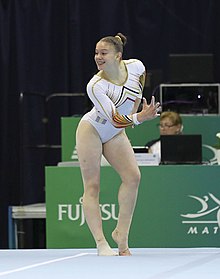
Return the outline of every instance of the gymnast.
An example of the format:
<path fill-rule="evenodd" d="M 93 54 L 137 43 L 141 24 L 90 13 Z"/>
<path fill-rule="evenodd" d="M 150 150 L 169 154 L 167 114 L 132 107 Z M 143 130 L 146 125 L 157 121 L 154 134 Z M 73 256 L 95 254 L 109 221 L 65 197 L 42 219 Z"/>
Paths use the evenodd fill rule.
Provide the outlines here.
<path fill-rule="evenodd" d="M 128 244 L 129 232 L 135 207 L 141 175 L 135 157 L 132 147 L 124 129 L 130 126 L 134 127 L 146 121 L 157 117 L 160 109 L 160 104 L 155 102 L 154 95 L 149 104 L 142 96 L 146 73 L 145 67 L 141 61 L 137 59 L 122 60 L 123 50 L 128 38 L 119 32 L 116 36 L 108 36 L 101 39 L 96 44 L 94 57 L 98 71 L 87 84 L 87 93 L 93 104 L 93 108 L 82 117 L 77 128 L 76 135 L 76 145 L 84 187 L 83 202 L 83 208 L 86 221 L 96 243 L 98 256 L 131 256 Z M 112 237 L 118 247 L 118 253 L 111 248 L 106 239 L 103 232 L 102 221 L 99 203 L 100 181 L 100 172 L 101 160 L 102 154 L 121 177 L 121 184 L 118 193 L 119 213 L 116 227 L 112 233 Z M 139 108 L 142 99 L 142 109 Z"/>

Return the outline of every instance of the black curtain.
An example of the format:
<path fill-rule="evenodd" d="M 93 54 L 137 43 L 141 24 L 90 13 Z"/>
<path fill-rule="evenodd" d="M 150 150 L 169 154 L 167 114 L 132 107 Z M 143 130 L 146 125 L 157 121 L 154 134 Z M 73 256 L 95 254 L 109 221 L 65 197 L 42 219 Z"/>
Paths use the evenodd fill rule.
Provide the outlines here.
<path fill-rule="evenodd" d="M 214 76 L 215 82 L 220 82 L 220 54 L 219 17 L 220 7 L 219 0 L 165 0 L 113 0 L 109 1 L 67 0 L 0 0 L 0 117 L 1 123 L 0 152 L 0 165 L 1 169 L 0 182 L 1 189 L 0 202 L 0 248 L 7 248 L 7 210 L 9 205 L 18 205 L 45 201 L 44 182 L 44 166 L 49 165 L 55 165 L 60 159 L 60 117 L 70 115 L 81 115 L 92 106 L 86 96 L 49 98 L 53 93 L 85 93 L 86 84 L 96 70 L 93 59 L 95 43 L 102 37 L 108 35 L 115 35 L 118 31 L 128 36 L 128 43 L 125 51 L 124 58 L 138 58 L 142 60 L 148 69 L 159 75 L 157 82 L 169 82 L 168 71 L 168 53 L 214 53 Z"/>

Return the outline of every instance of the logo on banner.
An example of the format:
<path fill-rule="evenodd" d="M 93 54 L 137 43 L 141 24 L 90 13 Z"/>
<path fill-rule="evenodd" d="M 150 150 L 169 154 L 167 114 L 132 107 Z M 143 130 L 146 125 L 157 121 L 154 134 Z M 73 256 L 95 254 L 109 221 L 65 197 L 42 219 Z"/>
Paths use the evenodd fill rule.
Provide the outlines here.
<path fill-rule="evenodd" d="M 68 220 L 73 221 L 80 221 L 80 226 L 84 225 L 85 221 L 85 218 L 82 205 L 82 197 L 80 197 L 79 202 L 79 203 L 74 205 L 72 204 L 58 204 L 58 220 L 61 221 L 68 219 Z M 119 220 L 118 219 L 116 215 L 116 205 L 114 204 L 100 204 L 100 207 L 103 221 L 107 221 L 111 219 L 115 220 Z"/>
<path fill-rule="evenodd" d="M 219 232 L 220 224 L 220 201 L 214 194 L 210 193 L 208 193 L 208 194 L 202 197 L 201 197 L 190 195 L 188 197 L 193 199 L 196 203 L 199 203 L 200 207 L 200 208 L 197 212 L 193 212 L 185 214 L 181 214 L 181 216 L 185 219 L 181 221 L 183 224 L 187 224 L 188 226 L 187 234 L 192 234 L 196 235 L 199 234 L 201 235 L 216 234 Z"/>

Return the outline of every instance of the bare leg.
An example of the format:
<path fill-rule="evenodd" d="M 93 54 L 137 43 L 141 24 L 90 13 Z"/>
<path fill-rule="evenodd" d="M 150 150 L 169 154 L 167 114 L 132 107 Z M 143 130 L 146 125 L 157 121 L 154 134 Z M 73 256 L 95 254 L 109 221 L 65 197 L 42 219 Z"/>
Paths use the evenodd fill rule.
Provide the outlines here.
<path fill-rule="evenodd" d="M 122 180 L 122 183 L 120 187 L 118 196 L 119 206 L 119 211 L 118 222 L 116 227 L 112 234 L 113 239 L 118 245 L 119 251 L 119 255 L 126 256 L 131 255 L 128 246 L 128 240 L 129 232 L 137 197 L 139 183 L 140 181 L 140 172 L 131 146 L 129 141 L 127 137 L 124 133 L 122 133 L 104 145 L 104 154 L 109 162 L 115 169 L 119 174 Z"/>
<path fill-rule="evenodd" d="M 102 151 L 102 144 L 98 135 L 96 131 L 91 124 L 85 121 L 81 121 L 78 127 L 76 135 L 76 139 L 77 151 L 79 159 L 80 165 L 84 186 L 83 204 L 83 208 L 86 220 L 90 230 L 95 240 L 97 247 L 98 251 L 98 255 L 110 256 L 117 255 L 115 251 L 111 249 L 103 233 L 102 222 L 101 214 L 99 204 L 100 178 L 100 166 Z"/>

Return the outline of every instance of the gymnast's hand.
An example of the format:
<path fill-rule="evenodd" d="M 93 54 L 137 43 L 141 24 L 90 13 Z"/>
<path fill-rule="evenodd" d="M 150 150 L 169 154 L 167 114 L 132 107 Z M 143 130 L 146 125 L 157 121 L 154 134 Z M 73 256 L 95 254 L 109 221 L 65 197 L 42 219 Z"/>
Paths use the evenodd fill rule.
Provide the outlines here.
<path fill-rule="evenodd" d="M 138 113 L 137 114 L 137 120 L 141 123 L 148 120 L 155 118 L 160 115 L 158 113 L 161 109 L 160 103 L 158 101 L 155 105 L 155 98 L 156 97 L 152 96 L 150 104 L 148 105 L 146 100 L 147 99 L 143 98 L 142 110 Z"/>

